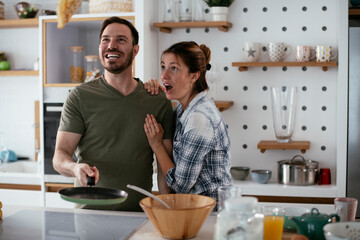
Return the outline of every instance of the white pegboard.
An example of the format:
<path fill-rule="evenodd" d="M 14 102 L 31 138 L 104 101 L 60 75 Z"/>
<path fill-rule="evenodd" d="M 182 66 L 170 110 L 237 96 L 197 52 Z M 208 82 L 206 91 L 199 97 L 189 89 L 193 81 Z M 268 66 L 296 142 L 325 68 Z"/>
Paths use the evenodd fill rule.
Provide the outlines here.
<path fill-rule="evenodd" d="M 282 67 L 267 67 L 266 72 L 261 68 L 250 68 L 244 72 L 239 72 L 237 67 L 232 67 L 232 62 L 243 62 L 242 47 L 246 41 L 259 42 L 265 45 L 270 42 L 284 42 L 293 48 L 285 61 L 295 61 L 295 49 L 297 45 L 331 45 L 338 51 L 339 9 L 340 0 L 320 0 L 316 1 L 308 0 L 297 1 L 279 0 L 270 1 L 266 0 L 235 0 L 230 9 L 229 20 L 234 26 L 227 32 L 222 32 L 215 28 L 205 29 L 174 29 L 171 34 L 159 32 L 159 55 L 166 48 L 177 41 L 191 40 L 208 45 L 212 52 L 211 64 L 219 68 L 219 79 L 215 84 L 211 82 L 209 94 L 217 100 L 234 100 L 234 105 L 222 114 L 228 126 L 232 144 L 231 153 L 233 166 L 248 166 L 252 169 L 263 168 L 273 170 L 272 181 L 276 180 L 277 160 L 288 159 L 301 152 L 293 150 L 268 150 L 263 154 L 257 149 L 257 145 L 260 140 L 275 140 L 272 118 L 270 96 L 270 87 L 281 85 L 297 86 L 299 95 L 296 123 L 293 140 L 308 140 L 312 142 L 310 148 L 303 156 L 308 159 L 319 161 L 321 167 L 331 168 L 333 184 L 336 182 L 337 126 L 338 82 L 338 67 L 330 67 L 325 73 L 320 67 L 308 67 L 304 70 L 300 67 L 287 67 L 285 72 Z M 259 61 L 270 61 L 265 51 Z M 209 12 L 205 18 L 210 19 Z"/>

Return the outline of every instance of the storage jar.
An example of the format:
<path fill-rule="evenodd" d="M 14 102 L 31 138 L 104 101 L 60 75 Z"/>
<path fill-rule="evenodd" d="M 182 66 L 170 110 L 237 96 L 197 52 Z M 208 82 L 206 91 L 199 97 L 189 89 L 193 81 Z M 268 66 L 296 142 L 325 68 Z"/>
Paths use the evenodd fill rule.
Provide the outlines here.
<path fill-rule="evenodd" d="M 71 82 L 74 83 L 82 83 L 84 80 L 84 74 L 83 53 L 84 47 L 82 46 L 71 46 L 70 48 L 72 55 L 72 60 L 70 68 L 70 74 Z"/>
<path fill-rule="evenodd" d="M 92 80 L 100 76 L 99 59 L 100 58 L 96 55 L 88 55 L 86 56 L 85 57 L 85 63 L 86 75 L 85 82 L 91 81 Z"/>
<path fill-rule="evenodd" d="M 89 0 L 89 13 L 107 13 L 126 12 L 132 12 L 133 10 L 133 0 Z"/>
<path fill-rule="evenodd" d="M 263 239 L 263 223 L 264 219 L 263 214 L 257 212 L 257 206 L 258 202 L 256 197 L 240 197 L 238 198 L 232 198 L 225 200 L 225 205 L 224 209 L 217 214 L 217 218 L 216 223 L 214 240 L 240 239 Z"/>

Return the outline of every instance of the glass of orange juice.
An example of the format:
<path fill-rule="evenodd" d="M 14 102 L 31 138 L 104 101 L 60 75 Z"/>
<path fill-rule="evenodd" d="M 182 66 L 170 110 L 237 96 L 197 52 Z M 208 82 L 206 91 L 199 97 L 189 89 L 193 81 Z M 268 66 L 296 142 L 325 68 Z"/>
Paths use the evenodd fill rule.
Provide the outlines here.
<path fill-rule="evenodd" d="M 264 216 L 264 235 L 263 239 L 266 240 L 280 240 L 282 239 L 282 235 L 284 222 L 284 216 L 285 212 L 284 208 L 280 207 L 270 206 L 266 206 L 262 207 L 262 212 Z"/>

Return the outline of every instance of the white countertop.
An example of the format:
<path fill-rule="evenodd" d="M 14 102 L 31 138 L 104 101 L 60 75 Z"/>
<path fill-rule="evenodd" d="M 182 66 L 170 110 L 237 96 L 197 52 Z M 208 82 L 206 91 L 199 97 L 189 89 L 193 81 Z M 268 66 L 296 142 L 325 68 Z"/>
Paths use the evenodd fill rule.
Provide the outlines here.
<path fill-rule="evenodd" d="M 90 214 L 114 215 L 121 216 L 139 216 L 143 217 L 146 216 L 145 213 L 139 213 L 115 211 L 102 211 L 79 209 L 73 209 L 53 208 L 37 207 L 21 206 L 9 205 L 5 206 L 5 204 L 2 209 L 3 213 L 3 220 L 1 224 L 5 222 L 7 217 L 22 210 L 48 211 L 65 212 L 72 212 Z M 156 231 L 151 222 L 148 220 L 135 231 L 129 239 L 132 240 L 143 240 L 147 239 L 158 240 L 164 240 Z M 216 219 L 216 215 L 210 215 L 205 222 L 197 235 L 194 239 L 200 240 L 204 240 L 213 239 L 214 229 Z M 3 230 L 6 231 L 6 229 Z"/>

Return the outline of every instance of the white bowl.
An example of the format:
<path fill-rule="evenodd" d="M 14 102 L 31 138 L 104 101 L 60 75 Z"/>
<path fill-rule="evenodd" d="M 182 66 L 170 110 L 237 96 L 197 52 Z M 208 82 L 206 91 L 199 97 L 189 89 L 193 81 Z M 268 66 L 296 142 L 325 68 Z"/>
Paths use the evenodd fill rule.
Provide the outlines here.
<path fill-rule="evenodd" d="M 326 239 L 329 240 L 351 240 L 360 239 L 360 222 L 339 222 L 335 223 L 331 223 L 327 224 L 323 227 L 324 234 Z"/>

